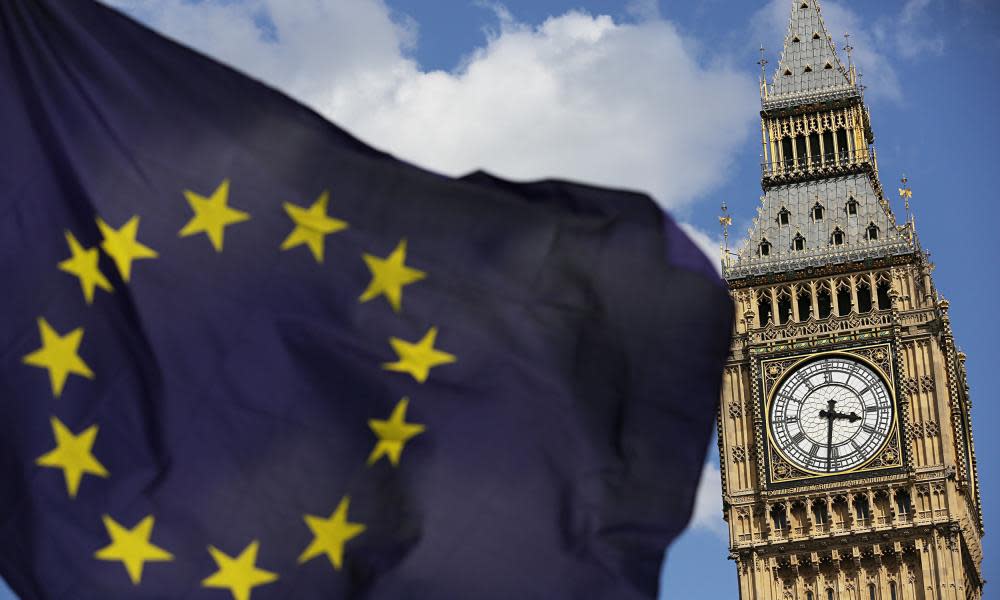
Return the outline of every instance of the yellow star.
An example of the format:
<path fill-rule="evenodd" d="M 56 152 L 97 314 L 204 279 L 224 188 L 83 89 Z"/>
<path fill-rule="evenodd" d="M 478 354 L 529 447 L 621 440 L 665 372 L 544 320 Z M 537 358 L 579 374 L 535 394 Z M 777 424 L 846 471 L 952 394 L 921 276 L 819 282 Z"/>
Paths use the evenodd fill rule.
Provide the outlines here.
<path fill-rule="evenodd" d="M 384 259 L 365 253 L 363 259 L 372 275 L 371 281 L 359 300 L 363 303 L 381 295 L 385 296 L 394 311 L 398 313 L 401 309 L 402 287 L 421 280 L 427 275 L 422 271 L 405 266 L 406 250 L 406 239 L 400 241 L 394 250 Z"/>
<path fill-rule="evenodd" d="M 378 438 L 377 442 L 367 461 L 367 465 L 372 465 L 383 456 L 388 456 L 392 465 L 397 467 L 405 443 L 425 430 L 424 425 L 406 422 L 405 417 L 409 399 L 405 397 L 397 403 L 388 420 L 369 419 L 369 426 Z"/>
<path fill-rule="evenodd" d="M 209 552 L 219 568 L 219 570 L 202 581 L 202 586 L 212 588 L 225 588 L 229 589 L 235 600 L 249 600 L 252 588 L 276 581 L 279 577 L 276 573 L 256 568 L 255 564 L 259 547 L 259 541 L 254 540 L 234 559 L 212 546 L 207 547 Z"/>
<path fill-rule="evenodd" d="M 91 304 L 93 300 L 95 287 L 99 287 L 110 293 L 113 289 L 110 283 L 100 270 L 98 265 L 99 255 L 97 248 L 84 248 L 68 230 L 65 234 L 72 256 L 58 264 L 59 269 L 78 277 L 87 304 Z"/>
<path fill-rule="evenodd" d="M 52 390 L 55 396 L 59 398 L 69 374 L 77 374 L 90 379 L 94 379 L 94 374 L 77 353 L 80 344 L 84 333 L 83 328 L 78 328 L 61 337 L 44 318 L 38 317 L 38 324 L 42 341 L 42 347 L 35 351 L 23 357 L 23 362 L 29 365 L 48 369 Z"/>
<path fill-rule="evenodd" d="M 325 236 L 345 229 L 349 226 L 347 222 L 327 216 L 326 212 L 330 194 L 325 190 L 314 203 L 307 209 L 287 202 L 283 203 L 283 207 L 296 226 L 280 246 L 283 251 L 304 244 L 308 246 L 317 262 L 323 262 Z"/>
<path fill-rule="evenodd" d="M 114 261 L 124 281 L 129 282 L 132 261 L 138 259 L 158 258 L 158 253 L 154 250 L 137 241 L 136 237 L 139 224 L 139 216 L 134 216 L 116 231 L 100 218 L 95 219 L 104 240 L 101 247 Z"/>
<path fill-rule="evenodd" d="M 58 418 L 52 416 L 50 420 L 56 443 L 56 448 L 36 459 L 36 464 L 44 467 L 59 468 L 63 470 L 68 493 L 71 498 L 75 498 L 83 475 L 88 474 L 106 478 L 109 474 L 105 467 L 90 453 L 98 432 L 97 424 L 91 426 L 78 435 L 74 435 Z"/>
<path fill-rule="evenodd" d="M 185 237 L 199 233 L 205 233 L 217 252 L 221 252 L 223 247 L 224 228 L 229 225 L 245 221 L 250 219 L 250 215 L 246 212 L 235 209 L 228 206 L 229 179 L 224 179 L 210 197 L 205 197 L 189 190 L 183 192 L 190 206 L 195 214 L 179 233 L 179 237 Z"/>
<path fill-rule="evenodd" d="M 332 565 L 337 571 L 341 568 L 343 560 L 343 552 L 346 542 L 359 535 L 367 528 L 364 524 L 347 522 L 347 515 L 350 499 L 346 495 L 339 503 L 333 514 L 327 519 L 311 515 L 305 515 L 304 519 L 315 538 L 299 557 L 298 562 L 302 564 L 322 554 L 326 554 Z"/>
<path fill-rule="evenodd" d="M 422 339 L 415 343 L 411 343 L 391 336 L 389 342 L 400 359 L 395 362 L 383 364 L 383 369 L 411 374 L 418 383 L 424 383 L 428 377 L 430 369 L 437 366 L 456 362 L 457 358 L 453 355 L 433 348 L 437 333 L 437 327 L 431 327 Z"/>
<path fill-rule="evenodd" d="M 95 558 L 106 561 L 121 561 L 124 565 L 133 584 L 138 585 L 141 580 L 144 563 L 148 561 L 172 561 L 174 558 L 172 554 L 149 542 L 154 524 L 154 517 L 150 515 L 145 517 L 131 530 L 125 528 L 108 515 L 104 515 L 102 519 L 111 540 L 111 544 L 95 552 Z"/>

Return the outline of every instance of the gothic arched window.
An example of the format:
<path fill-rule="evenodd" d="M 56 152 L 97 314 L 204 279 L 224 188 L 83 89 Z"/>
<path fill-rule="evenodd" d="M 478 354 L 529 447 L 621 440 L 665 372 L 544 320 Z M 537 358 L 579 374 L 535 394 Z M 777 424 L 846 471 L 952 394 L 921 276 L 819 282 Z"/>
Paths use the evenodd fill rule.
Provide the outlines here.
<path fill-rule="evenodd" d="M 866 230 L 866 235 L 867 239 L 871 241 L 879 239 L 879 228 L 874 223 L 870 223 Z"/>
<path fill-rule="evenodd" d="M 876 591 L 875 585 L 872 583 L 868 583 L 869 600 L 877 600 Z"/>
<path fill-rule="evenodd" d="M 813 220 L 818 221 L 824 219 L 824 207 L 818 202 L 812 207 L 812 216 Z"/>
<path fill-rule="evenodd" d="M 873 297 L 869 282 L 865 279 L 861 279 L 856 286 L 856 292 L 858 303 L 858 313 L 866 313 L 873 309 Z"/>
<path fill-rule="evenodd" d="M 792 246 L 793 250 L 800 251 L 805 250 L 805 238 L 798 232 L 793 240 Z"/>
<path fill-rule="evenodd" d="M 770 252 L 771 246 L 770 242 L 765 238 L 760 242 L 758 249 L 759 256 L 764 257 L 769 256 Z"/>
<path fill-rule="evenodd" d="M 818 500 L 813 503 L 813 512 L 815 523 L 820 526 L 828 524 L 829 520 L 828 508 L 825 500 Z"/>
<path fill-rule="evenodd" d="M 771 515 L 774 529 L 780 532 L 785 532 L 788 528 L 788 524 L 787 515 L 785 510 L 785 506 L 781 504 L 778 504 L 771 508 Z"/>
<path fill-rule="evenodd" d="M 763 327 L 767 325 L 771 322 L 772 312 L 772 306 L 769 293 L 765 290 L 760 290 L 757 304 L 760 326 Z"/>
<path fill-rule="evenodd" d="M 860 494 L 856 496 L 854 504 L 855 506 L 855 514 L 856 518 L 860 524 L 865 525 L 869 523 L 871 517 L 871 513 L 868 498 L 865 496 Z"/>
<path fill-rule="evenodd" d="M 778 221 L 779 225 L 789 225 L 789 218 L 790 212 L 783 206 L 778 213 Z"/>
<path fill-rule="evenodd" d="M 852 195 L 847 202 L 846 207 L 847 214 L 850 216 L 856 216 L 858 213 L 858 208 L 859 204 Z"/>
<path fill-rule="evenodd" d="M 831 243 L 838 246 L 844 244 L 845 239 L 843 231 L 838 227 L 834 231 L 831 236 Z"/>
<path fill-rule="evenodd" d="M 910 500 L 909 493 L 905 490 L 902 489 L 897 491 L 895 496 L 897 515 L 904 518 L 910 513 Z"/>
<path fill-rule="evenodd" d="M 827 285 L 823 285 L 817 290 L 818 318 L 823 319 L 829 317 L 832 311 L 832 297 Z"/>

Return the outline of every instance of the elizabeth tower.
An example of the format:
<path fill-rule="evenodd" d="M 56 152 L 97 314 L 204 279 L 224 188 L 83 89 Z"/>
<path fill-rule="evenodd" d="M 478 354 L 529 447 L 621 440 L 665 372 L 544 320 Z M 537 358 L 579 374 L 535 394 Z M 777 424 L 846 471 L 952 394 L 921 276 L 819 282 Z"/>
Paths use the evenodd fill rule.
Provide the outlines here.
<path fill-rule="evenodd" d="M 724 251 L 723 268 L 739 313 L 731 356 L 725 372 L 718 427 L 725 512 L 742 600 L 968 600 L 982 598 L 982 523 L 964 355 L 956 349 L 946 302 L 934 288 L 931 263 L 919 243 L 909 209 L 910 191 L 905 182 L 899 192 L 908 207 L 905 222 L 897 223 L 880 182 L 869 113 L 852 63 L 845 67 L 824 24 L 818 0 L 795 0 L 780 62 L 770 84 L 762 76 L 763 195 L 747 239 L 737 252 Z"/>

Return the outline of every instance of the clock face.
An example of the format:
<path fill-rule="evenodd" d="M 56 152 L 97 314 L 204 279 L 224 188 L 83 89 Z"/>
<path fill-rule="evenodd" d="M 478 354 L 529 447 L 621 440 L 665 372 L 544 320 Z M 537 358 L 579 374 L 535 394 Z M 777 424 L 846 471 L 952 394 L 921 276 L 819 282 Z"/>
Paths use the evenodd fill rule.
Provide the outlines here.
<path fill-rule="evenodd" d="M 772 438 L 779 452 L 793 465 L 813 473 L 837 473 L 851 470 L 865 463 L 879 451 L 888 438 L 893 425 L 893 411 L 890 393 L 881 376 L 870 366 L 848 357 L 836 355 L 809 362 L 794 371 L 778 387 L 769 408 L 768 421 Z"/>

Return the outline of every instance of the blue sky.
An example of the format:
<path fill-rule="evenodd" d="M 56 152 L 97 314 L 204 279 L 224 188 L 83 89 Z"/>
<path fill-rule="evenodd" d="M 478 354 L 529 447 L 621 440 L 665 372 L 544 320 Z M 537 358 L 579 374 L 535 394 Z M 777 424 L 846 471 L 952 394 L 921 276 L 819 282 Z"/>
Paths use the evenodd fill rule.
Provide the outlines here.
<path fill-rule="evenodd" d="M 777 63 L 790 1 L 750 2 L 726 0 L 617 1 L 577 0 L 510 0 L 502 4 L 472 0 L 290 3 L 277 0 L 107 0 L 163 32 L 233 64 L 301 99 L 371 144 L 434 170 L 457 174 L 481 167 L 515 179 L 556 176 L 647 190 L 707 247 L 718 243 L 718 205 L 727 202 L 734 217 L 735 244 L 749 225 L 759 197 L 758 45 L 765 45 L 770 72 Z M 1000 496 L 1000 436 L 988 435 L 1000 412 L 987 378 L 997 361 L 1000 326 L 994 315 L 1000 271 L 993 261 L 1000 253 L 993 175 L 1000 103 L 1000 8 L 988 0 L 891 0 L 876 2 L 823 0 L 824 16 L 836 40 L 849 29 L 871 109 L 881 177 L 890 191 L 904 172 L 911 181 L 918 234 L 936 265 L 936 287 L 949 301 L 958 344 L 967 353 L 986 530 L 985 579 L 1000 582 L 997 500 Z M 712 450 L 692 526 L 671 549 L 664 570 L 663 598 L 735 598 L 735 567 L 727 559 L 725 528 L 720 515 L 717 454 Z"/>

